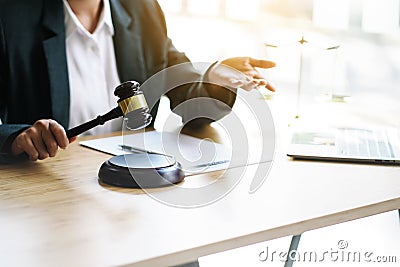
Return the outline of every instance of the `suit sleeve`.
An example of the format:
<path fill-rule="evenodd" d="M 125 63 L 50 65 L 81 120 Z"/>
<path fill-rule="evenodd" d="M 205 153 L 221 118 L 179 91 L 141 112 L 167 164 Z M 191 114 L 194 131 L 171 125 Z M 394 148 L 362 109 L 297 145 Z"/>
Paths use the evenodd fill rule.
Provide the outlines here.
<path fill-rule="evenodd" d="M 7 162 L 15 158 L 11 155 L 11 144 L 12 142 L 18 134 L 30 126 L 31 125 L 19 124 L 7 124 L 7 110 L 8 88 L 8 75 L 6 47 L 6 42 L 4 30 L 1 18 L 0 16 L 0 117 L 1 121 L 0 128 L 0 163 Z"/>
<path fill-rule="evenodd" d="M 188 81 L 195 81 L 184 85 L 178 86 L 166 93 L 170 100 L 171 110 L 182 117 L 183 123 L 191 122 L 194 125 L 209 123 L 220 119 L 230 112 L 236 98 L 236 90 L 232 88 L 227 88 L 208 82 L 208 72 L 213 65 L 212 65 L 203 73 L 201 73 L 193 67 L 189 60 L 184 53 L 178 51 L 167 36 L 167 41 L 168 61 L 167 68 L 182 63 L 187 63 L 185 70 L 180 72 L 180 75 L 184 75 Z M 166 36 L 167 30 L 164 15 L 160 7 L 157 5 Z"/>

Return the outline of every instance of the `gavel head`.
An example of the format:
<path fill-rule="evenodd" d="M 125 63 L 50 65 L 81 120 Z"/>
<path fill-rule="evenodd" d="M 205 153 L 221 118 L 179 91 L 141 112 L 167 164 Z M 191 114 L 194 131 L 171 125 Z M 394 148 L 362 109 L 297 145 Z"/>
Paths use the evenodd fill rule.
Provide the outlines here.
<path fill-rule="evenodd" d="M 152 119 L 146 100 L 143 93 L 140 89 L 140 84 L 135 81 L 127 81 L 118 86 L 114 91 L 114 95 L 119 98 L 118 103 L 125 121 L 128 129 L 135 130 L 143 128 L 147 126 L 151 123 Z"/>

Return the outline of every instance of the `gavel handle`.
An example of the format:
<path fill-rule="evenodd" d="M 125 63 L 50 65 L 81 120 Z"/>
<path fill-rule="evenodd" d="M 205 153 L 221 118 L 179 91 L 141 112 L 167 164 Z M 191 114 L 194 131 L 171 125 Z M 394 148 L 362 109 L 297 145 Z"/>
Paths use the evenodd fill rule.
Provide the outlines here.
<path fill-rule="evenodd" d="M 121 110 L 120 107 L 116 107 L 107 113 L 103 115 L 100 115 L 96 118 L 92 120 L 80 125 L 66 131 L 66 134 L 68 138 L 69 139 L 78 135 L 99 125 L 103 125 L 104 123 L 108 121 L 119 117 L 123 115 Z"/>

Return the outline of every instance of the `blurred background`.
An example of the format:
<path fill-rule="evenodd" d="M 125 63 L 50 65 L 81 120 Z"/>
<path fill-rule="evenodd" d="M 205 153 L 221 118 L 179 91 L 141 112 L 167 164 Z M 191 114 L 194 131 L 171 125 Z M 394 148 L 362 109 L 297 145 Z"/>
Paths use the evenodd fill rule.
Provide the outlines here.
<path fill-rule="evenodd" d="M 400 19 L 400 0 L 184 0 L 158 0 L 166 15 L 169 33 L 176 47 L 187 54 L 192 61 L 203 62 L 211 62 L 234 56 L 248 56 L 270 59 L 278 63 L 276 68 L 262 72 L 279 89 L 275 95 L 266 95 L 273 115 L 278 139 L 286 134 L 288 126 L 294 125 L 294 115 L 301 114 L 301 124 L 309 118 L 310 124 L 320 126 L 326 123 L 341 126 L 345 124 L 352 127 L 362 121 L 372 122 L 375 126 L 388 126 L 400 129 Z M 374 249 L 388 255 L 398 253 L 400 244 L 398 239 L 399 221 L 399 212 L 391 212 L 308 232 L 302 235 L 299 250 L 310 250 L 329 247 L 334 243 L 329 237 L 336 238 L 340 236 Z M 288 248 L 291 236 L 205 257 L 200 260 L 202 266 L 266 266 L 257 260 L 256 255 L 267 246 L 278 248 L 284 251 Z M 267 266 L 283 266 L 282 263 L 269 264 Z M 308 264 L 296 264 L 293 266 L 304 266 Z M 334 266 L 328 263 L 320 266 Z M 280 142 L 276 142 L 278 151 Z M 351 264 L 345 266 L 363 266 Z M 335 262 L 335 266 L 343 266 Z"/>
<path fill-rule="evenodd" d="M 158 0 L 165 13 L 170 36 L 178 49 L 186 53 L 192 61 L 211 62 L 233 56 L 249 56 L 272 59 L 278 63 L 277 68 L 263 73 L 279 88 L 278 93 L 292 94 L 295 99 L 297 90 L 301 87 L 303 102 L 317 101 L 318 97 L 325 96 L 341 101 L 350 96 L 364 96 L 367 92 L 378 104 L 382 96 L 400 99 L 400 0 L 245 0 Z M 298 42 L 303 38 L 308 42 L 302 43 Z M 382 100 L 382 105 L 388 103 Z"/>

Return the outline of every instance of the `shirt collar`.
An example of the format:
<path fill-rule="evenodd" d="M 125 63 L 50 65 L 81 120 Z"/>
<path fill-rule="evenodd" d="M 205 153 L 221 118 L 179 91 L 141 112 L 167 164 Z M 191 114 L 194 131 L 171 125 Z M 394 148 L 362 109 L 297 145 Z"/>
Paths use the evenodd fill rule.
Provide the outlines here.
<path fill-rule="evenodd" d="M 83 26 L 75 14 L 72 10 L 67 1 L 68 0 L 63 0 L 64 6 L 64 14 L 65 18 L 64 21 L 66 33 L 67 38 L 74 32 L 79 29 L 87 35 L 91 35 Z M 110 4 L 109 0 L 103 0 L 103 9 L 97 26 L 93 34 L 94 34 L 104 25 L 112 36 L 114 35 L 114 29 L 112 20 Z"/>
<path fill-rule="evenodd" d="M 103 0 L 104 5 L 103 6 L 103 10 L 102 19 L 104 22 L 104 23 L 110 32 L 112 36 L 113 34 L 114 36 L 114 29 L 112 19 L 110 4 L 109 0 Z"/>

